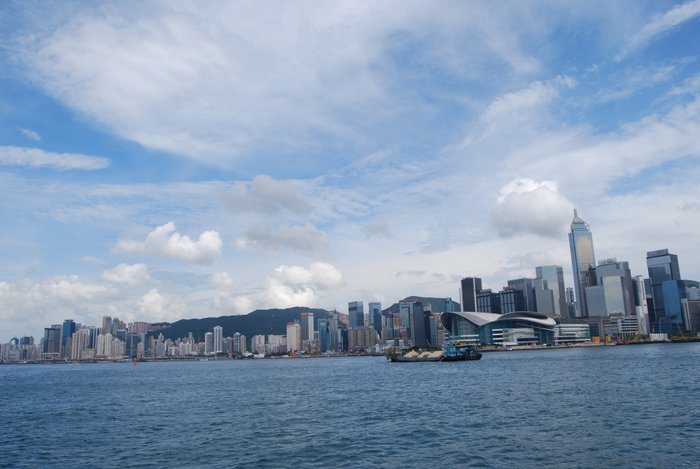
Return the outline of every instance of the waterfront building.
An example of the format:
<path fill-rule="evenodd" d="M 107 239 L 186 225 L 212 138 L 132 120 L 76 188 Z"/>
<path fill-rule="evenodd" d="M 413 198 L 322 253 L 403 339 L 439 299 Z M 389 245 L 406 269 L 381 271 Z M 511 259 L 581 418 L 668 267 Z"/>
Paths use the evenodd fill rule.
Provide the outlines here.
<path fill-rule="evenodd" d="M 480 290 L 476 295 L 476 306 L 475 311 L 489 313 L 500 314 L 500 297 L 498 293 L 493 293 L 491 289 L 486 289 L 484 290 Z"/>
<path fill-rule="evenodd" d="M 562 323 L 556 325 L 554 329 L 554 338 L 555 344 L 573 344 L 577 343 L 590 342 L 591 340 L 590 326 L 586 323 Z"/>
<path fill-rule="evenodd" d="M 368 304 L 369 312 L 369 317 L 370 321 L 369 325 L 374 327 L 378 335 L 381 336 L 382 330 L 382 314 L 381 303 L 377 302 L 371 302 Z"/>
<path fill-rule="evenodd" d="M 601 260 L 594 271 L 594 284 L 585 288 L 588 311 L 588 317 L 629 316 L 634 314 L 634 301 L 633 284 L 628 262 L 619 262 L 614 258 Z"/>
<path fill-rule="evenodd" d="M 510 288 L 507 288 L 498 293 L 500 306 L 499 310 L 500 314 L 504 314 L 514 312 L 527 310 L 523 291 Z"/>
<path fill-rule="evenodd" d="M 44 337 L 42 343 L 42 354 L 44 359 L 56 359 L 60 358 L 61 329 L 61 325 L 54 325 L 49 328 L 44 328 Z"/>
<path fill-rule="evenodd" d="M 444 327 L 441 321 L 442 312 L 433 312 L 428 316 L 427 321 L 429 328 L 429 346 L 437 348 L 441 348 L 443 344 L 444 334 L 445 334 Z"/>
<path fill-rule="evenodd" d="M 205 334 L 204 349 L 204 354 L 207 355 L 212 355 L 214 352 L 214 336 L 212 332 L 206 332 Z M 159 342 L 157 345 L 160 345 L 160 339 Z"/>
<path fill-rule="evenodd" d="M 267 335 L 267 353 L 272 355 L 276 355 L 283 354 L 287 352 L 287 343 L 286 336 L 280 335 Z"/>
<path fill-rule="evenodd" d="M 266 350 L 265 335 L 253 335 L 251 342 L 251 348 L 253 353 L 260 354 L 266 354 Z"/>
<path fill-rule="evenodd" d="M 462 311 L 478 311 L 477 306 L 477 295 L 482 289 L 482 283 L 480 278 L 474 277 L 466 277 L 461 280 L 461 291 L 460 291 Z"/>
<path fill-rule="evenodd" d="M 233 350 L 234 354 L 239 355 L 244 355 L 247 351 L 247 340 L 246 336 L 238 332 L 233 335 Z"/>
<path fill-rule="evenodd" d="M 548 289 L 552 291 L 554 311 L 554 316 L 564 318 L 568 317 L 568 312 L 564 280 L 563 270 L 562 266 L 552 265 L 546 266 L 537 266 L 535 270 L 536 272 L 536 277 L 545 280 Z"/>
<path fill-rule="evenodd" d="M 554 296 L 554 291 L 548 288 L 548 281 L 540 277 L 533 279 L 534 294 L 535 300 L 535 311 L 545 314 L 550 317 L 557 317 Z"/>
<path fill-rule="evenodd" d="M 348 303 L 348 307 L 349 327 L 361 327 L 365 325 L 364 318 L 364 309 L 362 301 L 354 301 Z"/>
<path fill-rule="evenodd" d="M 635 276 L 633 280 L 633 292 L 635 308 L 634 308 L 638 326 L 638 333 L 643 336 L 648 336 L 650 332 L 647 295 L 644 278 L 641 276 Z"/>
<path fill-rule="evenodd" d="M 213 329 L 213 352 L 216 354 L 222 354 L 224 345 L 223 332 L 223 327 L 219 326 L 215 326 Z"/>
<path fill-rule="evenodd" d="M 412 303 L 410 314 L 411 334 L 411 341 L 413 346 L 424 348 L 428 346 L 426 331 L 426 316 L 425 305 L 421 302 L 417 301 Z"/>
<path fill-rule="evenodd" d="M 287 323 L 286 330 L 286 338 L 287 352 L 293 352 L 300 351 L 302 343 L 301 332 L 301 327 L 299 323 L 295 322 Z"/>
<path fill-rule="evenodd" d="M 536 299 L 534 279 L 528 278 L 518 278 L 520 279 L 508 280 L 508 290 L 517 290 L 521 291 L 522 299 L 522 307 L 516 310 L 521 311 L 539 311 Z M 500 312 L 508 312 L 502 310 Z"/>
<path fill-rule="evenodd" d="M 554 330 L 556 323 L 553 319 L 543 314 L 535 312 L 516 312 L 501 314 L 474 312 L 454 312 L 441 314 L 441 320 L 448 336 L 455 338 L 469 338 L 480 344 L 554 344 Z"/>
<path fill-rule="evenodd" d="M 671 280 L 681 280 L 678 258 L 677 255 L 669 253 L 668 249 L 663 249 L 647 252 L 646 258 L 650 284 L 649 289 L 652 299 L 652 310 L 650 314 L 650 320 L 652 332 L 661 333 L 668 333 L 672 332 L 671 324 L 666 315 L 663 288 L 663 282 Z"/>
<path fill-rule="evenodd" d="M 662 283 L 662 291 L 664 302 L 664 306 L 665 322 L 667 330 L 665 331 L 671 335 L 675 335 L 687 331 L 692 330 L 691 323 L 689 316 L 684 310 L 683 304 L 687 302 L 688 296 L 688 290 L 697 289 L 700 285 L 697 281 L 681 280 L 667 280 Z"/>
<path fill-rule="evenodd" d="M 301 312 L 300 315 L 301 337 L 302 342 L 305 341 L 312 341 L 314 337 L 314 330 L 315 332 L 314 323 L 314 316 L 312 312 Z"/>
<path fill-rule="evenodd" d="M 71 349 L 70 344 L 70 340 L 73 334 L 76 330 L 76 326 L 75 322 L 71 319 L 66 319 L 63 323 L 61 330 L 61 334 L 60 353 L 61 358 L 70 358 Z"/>
<path fill-rule="evenodd" d="M 573 287 L 567 287 L 565 292 L 567 308 L 567 318 L 576 318 L 576 307 L 577 309 L 575 295 Z"/>
<path fill-rule="evenodd" d="M 352 327 L 347 330 L 348 342 L 348 351 L 353 352 L 366 351 L 377 344 L 376 337 L 376 332 L 373 327 L 365 326 L 358 327 Z"/>
<path fill-rule="evenodd" d="M 596 263 L 595 258 L 592 235 L 589 225 L 584 220 L 580 218 L 576 209 L 574 209 L 574 217 L 571 223 L 569 237 L 570 250 L 576 297 L 576 317 L 588 317 L 588 311 L 586 293 L 586 287 L 593 285 L 590 275 L 590 269 L 595 267 Z"/>

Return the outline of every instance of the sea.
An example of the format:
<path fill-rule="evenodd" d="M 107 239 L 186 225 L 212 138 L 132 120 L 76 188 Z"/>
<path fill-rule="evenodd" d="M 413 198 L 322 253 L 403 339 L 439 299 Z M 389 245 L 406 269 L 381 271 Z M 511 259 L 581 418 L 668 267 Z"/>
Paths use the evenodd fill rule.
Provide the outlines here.
<path fill-rule="evenodd" d="M 158 362 L 0 366 L 0 467 L 385 467 L 389 468 L 490 467 L 700 467 L 700 343 L 691 343 L 521 351 L 485 353 L 481 361 L 445 363 L 389 363 L 382 357 L 367 357 Z"/>

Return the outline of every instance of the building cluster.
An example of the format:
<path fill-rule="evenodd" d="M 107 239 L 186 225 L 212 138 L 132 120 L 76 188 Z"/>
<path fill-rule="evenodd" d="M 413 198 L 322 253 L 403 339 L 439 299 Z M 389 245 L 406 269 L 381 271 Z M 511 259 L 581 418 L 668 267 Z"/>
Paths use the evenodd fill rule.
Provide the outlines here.
<path fill-rule="evenodd" d="M 574 288 L 565 288 L 562 266 L 541 266 L 535 268 L 535 277 L 509 280 L 501 292 L 483 288 L 481 278 L 469 277 L 461 281 L 462 312 L 449 315 L 443 318 L 448 333 L 483 343 L 498 345 L 537 344 L 549 344 L 604 340 L 609 338 L 626 341 L 632 337 L 659 339 L 690 333 L 696 334 L 700 329 L 700 285 L 696 280 L 682 280 L 677 256 L 666 249 L 647 252 L 648 278 L 632 275 L 628 262 L 612 258 L 596 261 L 592 232 L 589 225 L 575 211 L 569 236 Z"/>
<path fill-rule="evenodd" d="M 628 262 L 612 258 L 596 261 L 592 231 L 575 209 L 569 239 L 574 286 L 565 288 L 562 266 L 535 266 L 534 277 L 511 279 L 500 291 L 484 288 L 479 277 L 462 278 L 460 292 L 461 306 L 450 298 L 407 298 L 383 310 L 379 302 L 370 302 L 366 311 L 362 301 L 348 302 L 347 314 L 333 311 L 315 318 L 313 312 L 302 312 L 298 319 L 286 325 L 286 335 L 253 335 L 249 347 L 247 337 L 237 332 L 225 338 L 222 326 L 216 326 L 198 342 L 190 332 L 189 337 L 173 340 L 164 338 L 153 325 L 143 322 L 126 323 L 104 315 L 101 327 L 80 325 L 69 319 L 45 329 L 39 344 L 31 337 L 15 338 L 0 347 L 0 361 L 4 363 L 47 360 L 102 360 L 130 358 L 174 358 L 227 356 L 308 354 L 312 355 L 382 351 L 390 347 L 440 348 L 446 335 L 488 345 L 557 344 L 637 337 L 660 338 L 700 331 L 700 282 L 682 279 L 677 256 L 666 249 L 647 252 L 648 277 L 632 275 Z"/>

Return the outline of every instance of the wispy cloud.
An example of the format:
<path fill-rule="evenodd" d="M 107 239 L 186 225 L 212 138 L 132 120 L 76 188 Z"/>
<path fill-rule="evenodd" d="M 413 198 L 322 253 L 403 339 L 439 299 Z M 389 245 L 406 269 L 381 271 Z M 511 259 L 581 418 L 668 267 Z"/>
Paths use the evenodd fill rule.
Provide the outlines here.
<path fill-rule="evenodd" d="M 656 16 L 631 37 L 627 44 L 617 57 L 620 60 L 634 51 L 644 47 L 651 41 L 700 16 L 700 0 L 692 0 L 680 5 L 675 6 L 666 12 Z"/>
<path fill-rule="evenodd" d="M 28 138 L 29 138 L 35 141 L 41 141 L 42 139 L 39 133 L 33 130 L 24 128 L 19 128 L 20 132 Z"/>
<path fill-rule="evenodd" d="M 45 151 L 37 148 L 31 148 L 12 146 L 0 146 L 0 165 L 9 166 L 20 166 L 32 168 L 48 168 L 61 171 L 70 170 L 98 170 L 107 168 L 111 164 L 108 158 L 92 156 L 74 153 L 57 153 Z"/>

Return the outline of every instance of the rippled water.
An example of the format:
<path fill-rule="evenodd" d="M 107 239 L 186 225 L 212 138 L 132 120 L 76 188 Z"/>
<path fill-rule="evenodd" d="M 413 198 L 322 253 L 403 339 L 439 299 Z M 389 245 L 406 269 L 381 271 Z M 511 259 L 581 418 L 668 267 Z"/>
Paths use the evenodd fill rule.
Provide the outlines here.
<path fill-rule="evenodd" d="M 700 459 L 700 344 L 682 344 L 490 353 L 479 362 L 391 364 L 379 357 L 289 360 L 222 361 L 126 364 L 36 365 L 0 367 L 1 390 L 0 465 L 123 466 L 269 466 L 442 467 L 455 465 L 484 467 L 525 466 L 587 467 L 614 466 L 657 467 L 698 466 Z"/>

